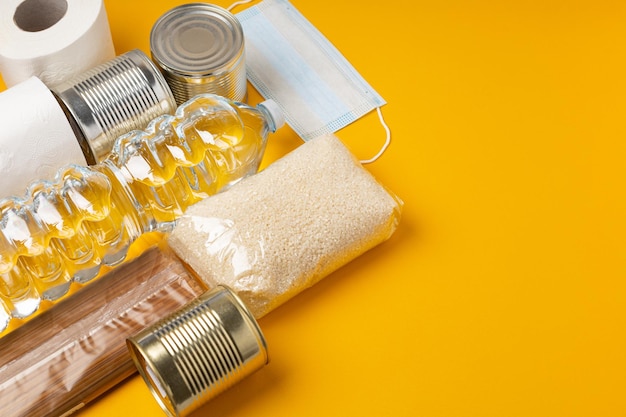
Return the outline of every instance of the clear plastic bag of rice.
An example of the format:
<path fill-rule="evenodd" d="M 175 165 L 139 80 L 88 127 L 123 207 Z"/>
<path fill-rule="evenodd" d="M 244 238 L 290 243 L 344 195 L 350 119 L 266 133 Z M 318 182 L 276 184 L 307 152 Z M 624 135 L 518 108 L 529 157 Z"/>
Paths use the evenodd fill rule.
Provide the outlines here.
<path fill-rule="evenodd" d="M 238 293 L 255 316 L 259 318 L 337 269 L 390 237 L 398 225 L 403 202 L 379 183 L 334 135 L 326 135 L 308 141 L 255 175 L 245 178 L 228 190 L 192 205 L 181 219 L 168 239 L 169 247 L 211 288 L 219 284 L 228 286 Z"/>

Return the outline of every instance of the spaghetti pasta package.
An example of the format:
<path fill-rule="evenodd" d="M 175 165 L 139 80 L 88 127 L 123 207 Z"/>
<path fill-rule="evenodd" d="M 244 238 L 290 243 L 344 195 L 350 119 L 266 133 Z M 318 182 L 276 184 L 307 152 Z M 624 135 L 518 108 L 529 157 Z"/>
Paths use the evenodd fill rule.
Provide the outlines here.
<path fill-rule="evenodd" d="M 168 244 L 174 251 L 200 278 L 207 286 L 225 285 L 235 290 L 258 319 L 292 297 L 358 256 L 389 238 L 397 227 L 403 202 L 378 182 L 357 160 L 334 135 L 326 135 L 309 141 L 257 174 L 241 181 L 228 190 L 191 206 L 168 238 Z"/>
<path fill-rule="evenodd" d="M 174 255 L 154 246 L 137 258 L 108 273 L 89 286 L 81 289 L 75 296 L 67 298 L 1 338 L 0 345 L 0 417 L 38 417 L 67 416 L 135 372 L 135 368 L 126 346 L 125 339 L 164 316 L 174 312 L 207 290 L 193 278 Z"/>

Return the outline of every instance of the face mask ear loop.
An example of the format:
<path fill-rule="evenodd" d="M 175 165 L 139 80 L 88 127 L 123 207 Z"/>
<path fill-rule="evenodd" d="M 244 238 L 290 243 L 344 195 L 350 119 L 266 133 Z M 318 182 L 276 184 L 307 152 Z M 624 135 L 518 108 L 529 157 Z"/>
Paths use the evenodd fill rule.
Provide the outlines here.
<path fill-rule="evenodd" d="M 237 6 L 249 3 L 253 1 L 254 0 L 239 0 L 241 1 L 237 1 L 230 5 L 230 6 L 225 10 L 230 11 Z"/>
<path fill-rule="evenodd" d="M 382 147 L 376 155 L 370 159 L 360 161 L 361 164 L 368 164 L 373 162 L 380 158 L 381 155 L 385 152 L 391 141 L 391 132 L 383 117 L 382 112 L 380 107 L 377 107 L 376 109 L 381 123 L 385 130 L 386 134 L 386 138 L 385 142 Z"/>

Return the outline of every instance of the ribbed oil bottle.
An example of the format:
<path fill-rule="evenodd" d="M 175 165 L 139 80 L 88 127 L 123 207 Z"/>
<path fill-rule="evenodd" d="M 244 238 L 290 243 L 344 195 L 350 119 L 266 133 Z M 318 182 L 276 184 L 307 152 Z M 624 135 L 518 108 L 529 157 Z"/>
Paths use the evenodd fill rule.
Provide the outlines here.
<path fill-rule="evenodd" d="M 36 311 L 41 299 L 56 300 L 67 292 L 71 282 L 85 283 L 97 275 L 102 264 L 113 265 L 123 261 L 130 244 L 143 233 L 159 230 L 168 231 L 188 206 L 229 186 L 246 176 L 257 171 L 266 145 L 267 135 L 282 126 L 284 118 L 274 102 L 266 101 L 254 107 L 211 94 L 205 94 L 196 97 L 180 106 L 174 115 L 165 115 L 155 118 L 144 131 L 133 131 L 118 138 L 111 154 L 102 162 L 90 167 L 68 166 L 59 171 L 54 181 L 40 181 L 32 184 L 24 198 L 11 198 L 0 201 L 0 331 L 4 329 L 11 318 L 24 318 Z"/>

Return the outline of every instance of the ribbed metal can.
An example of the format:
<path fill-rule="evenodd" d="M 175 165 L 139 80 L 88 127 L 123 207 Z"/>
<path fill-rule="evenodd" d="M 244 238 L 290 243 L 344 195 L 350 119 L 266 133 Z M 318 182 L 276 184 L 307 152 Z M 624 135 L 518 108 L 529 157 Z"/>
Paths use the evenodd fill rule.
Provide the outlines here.
<path fill-rule="evenodd" d="M 126 341 L 133 361 L 154 397 L 168 416 L 184 417 L 236 383 L 267 364 L 269 360 L 265 339 L 254 317 L 235 293 L 227 287 L 219 286 L 204 294 L 182 309 L 158 322 Z"/>
<path fill-rule="evenodd" d="M 160 115 L 167 113 L 173 113 L 176 109 L 176 102 L 166 81 L 149 57 L 140 50 L 132 50 L 81 74 L 53 88 L 53 92 L 68 117 L 88 163 L 92 165 L 102 161 L 110 151 L 117 137 L 136 129 L 144 129 L 151 120 Z"/>
<path fill-rule="evenodd" d="M 161 16 L 153 25 L 150 36 L 151 56 L 167 81 L 179 105 L 198 94 L 209 93 L 220 95 L 235 101 L 247 101 L 247 82 L 245 64 L 244 35 L 241 24 L 233 14 L 219 6 L 203 3 L 190 3 L 173 8 Z"/>

